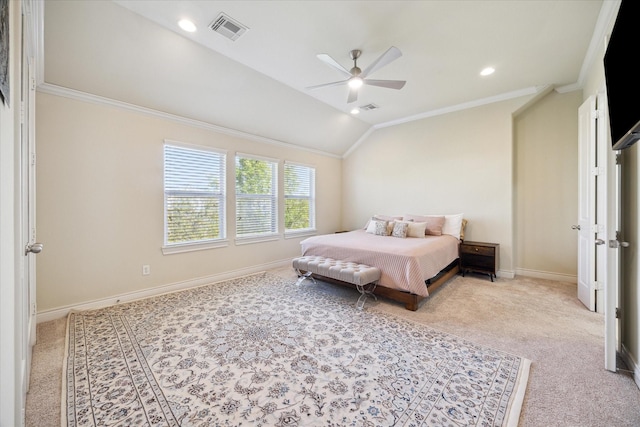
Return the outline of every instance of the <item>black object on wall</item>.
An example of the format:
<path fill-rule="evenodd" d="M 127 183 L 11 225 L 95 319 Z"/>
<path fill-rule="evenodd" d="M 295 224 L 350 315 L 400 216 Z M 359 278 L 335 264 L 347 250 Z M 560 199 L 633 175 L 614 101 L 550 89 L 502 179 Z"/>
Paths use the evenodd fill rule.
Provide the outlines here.
<path fill-rule="evenodd" d="M 604 58 L 604 66 L 610 129 L 613 149 L 618 150 L 628 148 L 640 139 L 640 69 L 637 65 L 637 57 L 640 50 L 640 3 L 635 0 L 622 0 Z"/>

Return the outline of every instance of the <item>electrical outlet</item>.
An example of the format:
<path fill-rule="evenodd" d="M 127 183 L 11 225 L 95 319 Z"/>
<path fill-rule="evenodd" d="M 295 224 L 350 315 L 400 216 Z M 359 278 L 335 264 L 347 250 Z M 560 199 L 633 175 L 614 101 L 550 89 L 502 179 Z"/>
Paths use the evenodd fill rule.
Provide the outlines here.
<path fill-rule="evenodd" d="M 143 265 L 142 268 L 142 275 L 150 275 L 150 266 L 148 265 Z"/>

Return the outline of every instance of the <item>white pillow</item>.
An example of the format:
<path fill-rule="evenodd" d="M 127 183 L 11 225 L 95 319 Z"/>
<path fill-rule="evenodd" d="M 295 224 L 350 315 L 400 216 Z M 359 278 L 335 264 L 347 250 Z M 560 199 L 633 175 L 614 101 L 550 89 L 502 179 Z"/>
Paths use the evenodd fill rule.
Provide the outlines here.
<path fill-rule="evenodd" d="M 460 233 L 462 225 L 463 216 L 462 212 L 461 214 L 445 215 L 445 221 L 442 230 L 442 234 L 446 234 L 451 235 L 460 240 Z"/>
<path fill-rule="evenodd" d="M 375 234 L 376 224 L 376 220 L 369 220 L 366 227 L 366 232 L 371 234 Z"/>

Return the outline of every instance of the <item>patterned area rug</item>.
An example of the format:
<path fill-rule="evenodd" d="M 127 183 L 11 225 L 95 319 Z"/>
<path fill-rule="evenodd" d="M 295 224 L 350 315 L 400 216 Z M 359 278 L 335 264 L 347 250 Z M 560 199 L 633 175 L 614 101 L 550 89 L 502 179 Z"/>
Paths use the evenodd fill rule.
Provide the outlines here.
<path fill-rule="evenodd" d="M 416 323 L 365 310 L 355 310 L 353 303 L 309 286 L 295 286 L 295 282 L 265 273 L 102 309 L 69 314 L 63 386 L 63 425 L 71 426 L 464 426 L 496 426 L 517 425 L 530 365 L 528 360 L 478 345 Z"/>

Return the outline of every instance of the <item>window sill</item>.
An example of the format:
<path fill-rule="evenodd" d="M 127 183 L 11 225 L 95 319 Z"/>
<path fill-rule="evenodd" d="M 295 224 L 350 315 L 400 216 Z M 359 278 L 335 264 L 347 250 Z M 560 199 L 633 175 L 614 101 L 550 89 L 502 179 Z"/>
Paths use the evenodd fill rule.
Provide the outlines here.
<path fill-rule="evenodd" d="M 240 237 L 236 237 L 235 242 L 236 245 L 242 245 L 274 241 L 280 240 L 281 235 L 277 233 L 268 234 L 255 236 Z"/>
<path fill-rule="evenodd" d="M 291 239 L 296 238 L 307 237 L 312 236 L 317 234 L 317 230 L 315 229 L 306 229 L 302 230 L 296 231 L 291 231 L 285 232 L 285 239 Z"/>
<path fill-rule="evenodd" d="M 179 244 L 168 246 L 163 246 L 162 251 L 163 255 L 169 255 L 179 253 L 191 252 L 196 251 L 212 249 L 224 247 L 229 247 L 229 241 L 225 239 L 226 240 L 218 240 L 214 242 L 189 243 L 183 244 Z"/>

